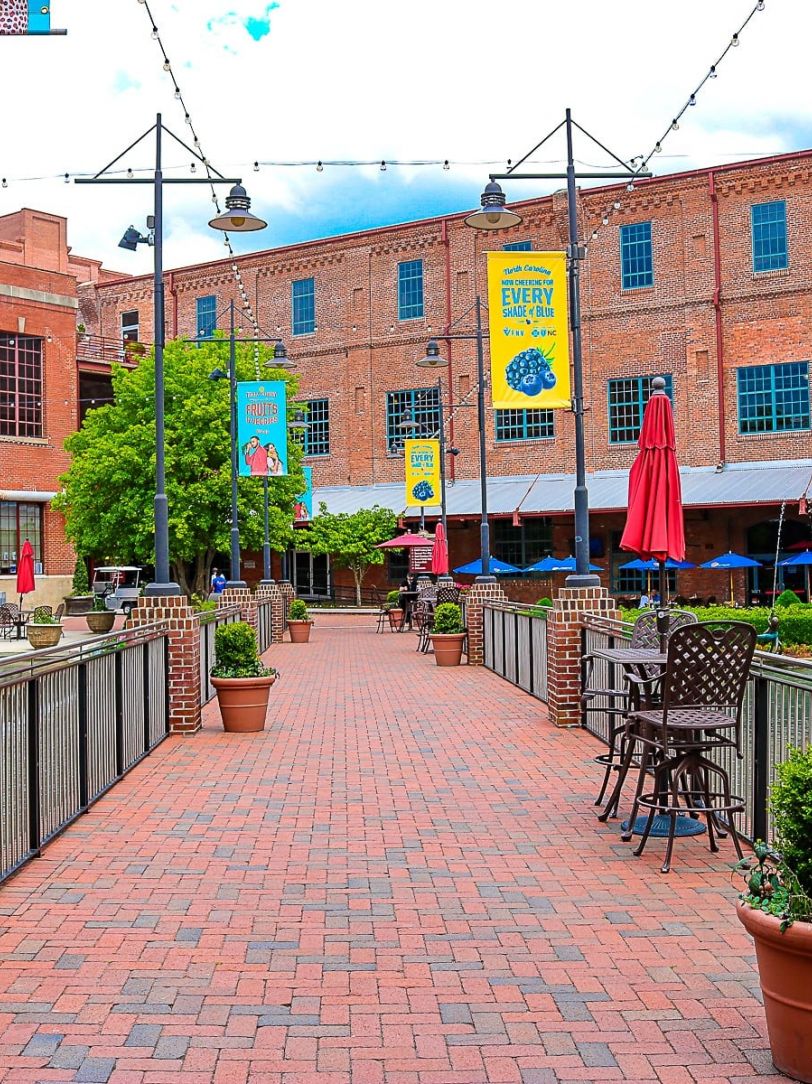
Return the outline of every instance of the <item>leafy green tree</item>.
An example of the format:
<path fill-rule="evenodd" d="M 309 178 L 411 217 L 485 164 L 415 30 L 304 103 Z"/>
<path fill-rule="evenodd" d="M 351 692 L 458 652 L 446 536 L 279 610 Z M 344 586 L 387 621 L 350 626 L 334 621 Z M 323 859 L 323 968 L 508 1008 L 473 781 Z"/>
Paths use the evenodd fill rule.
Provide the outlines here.
<path fill-rule="evenodd" d="M 383 564 L 386 550 L 377 549 L 378 544 L 394 536 L 397 516 L 390 510 L 377 506 L 352 513 L 327 513 L 326 505 L 322 502 L 309 528 L 296 530 L 296 548 L 308 550 L 315 555 L 329 554 L 334 565 L 349 569 L 354 575 L 357 605 L 361 606 L 361 585 L 369 566 Z"/>
<path fill-rule="evenodd" d="M 153 564 L 154 560 L 153 502 L 155 481 L 154 356 L 150 351 L 134 369 L 113 368 L 114 403 L 89 411 L 80 430 L 65 441 L 73 463 L 60 480 L 63 490 L 53 504 L 66 516 L 67 533 L 80 553 L 119 563 Z M 207 594 L 210 567 L 217 554 L 230 551 L 230 492 L 229 381 L 208 379 L 214 368 L 228 369 L 228 342 L 219 337 L 200 346 L 176 341 L 167 343 L 165 351 L 166 484 L 169 512 L 171 573 L 187 594 Z M 273 549 L 281 551 L 291 542 L 294 501 L 304 489 L 301 444 L 288 442 L 289 476 L 270 478 L 270 541 Z M 264 531 L 262 479 L 241 477 L 237 488 L 241 544 L 244 549 L 261 549 Z M 237 375 L 239 380 L 285 379 L 290 406 L 298 390 L 298 379 L 282 369 L 265 367 L 272 351 L 260 345 L 258 371 L 252 345 L 237 344 Z"/>

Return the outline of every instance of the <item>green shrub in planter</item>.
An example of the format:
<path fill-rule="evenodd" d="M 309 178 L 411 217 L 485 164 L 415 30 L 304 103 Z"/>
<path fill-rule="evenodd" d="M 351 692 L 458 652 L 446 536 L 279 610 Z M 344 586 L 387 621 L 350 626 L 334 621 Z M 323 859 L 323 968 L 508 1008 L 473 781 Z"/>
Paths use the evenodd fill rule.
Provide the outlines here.
<path fill-rule="evenodd" d="M 32 619 L 32 623 L 39 625 L 59 625 L 61 621 L 54 616 L 49 607 L 36 607 L 33 612 Z"/>
<path fill-rule="evenodd" d="M 290 604 L 288 620 L 293 621 L 308 621 L 309 617 L 306 603 L 299 599 L 294 599 Z"/>
<path fill-rule="evenodd" d="M 90 592 L 90 587 L 87 569 L 85 561 L 81 556 L 77 556 L 72 585 L 72 596 L 87 596 Z"/>
<path fill-rule="evenodd" d="M 538 607 L 552 608 L 553 604 L 552 600 L 548 597 L 544 597 L 537 600 L 535 605 Z"/>
<path fill-rule="evenodd" d="M 791 751 L 788 759 L 776 767 L 776 779 L 771 788 L 770 802 L 774 825 L 775 845 L 783 861 L 795 877 L 802 892 L 806 895 L 808 903 L 812 903 L 812 745 L 804 751 L 797 748 Z M 812 919 L 812 910 L 807 919 Z"/>
<path fill-rule="evenodd" d="M 435 611 L 432 633 L 444 635 L 464 633 L 465 629 L 462 620 L 462 614 L 460 606 L 456 603 L 446 602 L 438 605 Z"/>
<path fill-rule="evenodd" d="M 775 607 L 788 607 L 797 606 L 799 602 L 798 596 L 792 590 L 786 589 L 775 599 Z"/>
<path fill-rule="evenodd" d="M 102 595 L 98 594 L 94 596 L 92 606 L 91 608 L 93 613 L 102 612 L 108 612 L 108 608 Z"/>
<path fill-rule="evenodd" d="M 246 678 L 267 676 L 276 672 L 273 668 L 265 667 L 259 657 L 256 634 L 252 626 L 245 622 L 236 622 L 219 626 L 215 632 L 215 649 L 216 663 L 211 672 L 212 676 L 220 678 Z"/>
<path fill-rule="evenodd" d="M 399 602 L 400 592 L 397 588 L 388 592 L 386 599 L 386 605 L 390 608 L 398 607 Z"/>

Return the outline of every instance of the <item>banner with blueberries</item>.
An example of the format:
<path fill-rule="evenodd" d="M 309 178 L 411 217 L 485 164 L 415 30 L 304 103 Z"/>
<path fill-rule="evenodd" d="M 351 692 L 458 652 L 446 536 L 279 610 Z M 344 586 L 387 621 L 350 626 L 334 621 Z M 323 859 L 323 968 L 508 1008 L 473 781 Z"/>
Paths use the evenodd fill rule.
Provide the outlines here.
<path fill-rule="evenodd" d="M 440 448 L 438 440 L 430 440 L 411 439 L 405 441 L 405 486 L 407 506 L 440 505 Z"/>
<path fill-rule="evenodd" d="M 571 407 L 566 257 L 564 252 L 500 251 L 487 253 L 492 395 L 494 409 L 567 409 Z"/>

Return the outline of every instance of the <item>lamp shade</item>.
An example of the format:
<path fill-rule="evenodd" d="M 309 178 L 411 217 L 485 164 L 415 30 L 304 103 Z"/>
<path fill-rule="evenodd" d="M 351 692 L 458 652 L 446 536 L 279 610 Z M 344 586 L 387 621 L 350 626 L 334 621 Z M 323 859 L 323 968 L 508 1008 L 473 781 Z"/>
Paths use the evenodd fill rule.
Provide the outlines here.
<path fill-rule="evenodd" d="M 521 215 L 506 206 L 506 198 L 500 185 L 494 181 L 490 181 L 483 192 L 481 198 L 481 208 L 465 218 L 465 224 L 473 228 L 484 230 L 499 230 L 519 225 L 522 221 Z"/>
<path fill-rule="evenodd" d="M 218 215 L 209 222 L 210 227 L 228 232 L 249 232 L 261 230 L 267 227 L 267 222 L 252 214 L 250 210 L 251 201 L 242 185 L 234 185 L 225 201 L 225 211 Z"/>
<path fill-rule="evenodd" d="M 415 364 L 420 367 L 435 368 L 442 366 L 447 365 L 447 361 L 440 355 L 440 347 L 436 340 L 432 339 L 427 345 L 425 355 L 417 360 Z"/>

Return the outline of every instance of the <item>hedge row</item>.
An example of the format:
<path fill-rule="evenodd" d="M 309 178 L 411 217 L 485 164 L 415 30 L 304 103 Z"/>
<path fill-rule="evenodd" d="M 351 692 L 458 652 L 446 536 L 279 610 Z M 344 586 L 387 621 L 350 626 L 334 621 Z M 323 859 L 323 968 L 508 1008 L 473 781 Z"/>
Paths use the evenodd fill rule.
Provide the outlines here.
<path fill-rule="evenodd" d="M 778 636 L 781 641 L 788 644 L 805 644 L 812 645 L 812 605 L 800 604 L 783 607 L 777 613 L 779 620 Z M 741 609 L 723 606 L 701 607 L 680 607 L 695 613 L 699 621 L 743 621 L 753 624 L 758 634 L 767 631 L 771 609 L 764 607 L 756 607 Z M 633 622 L 643 610 L 637 609 L 622 610 L 623 620 Z"/>

